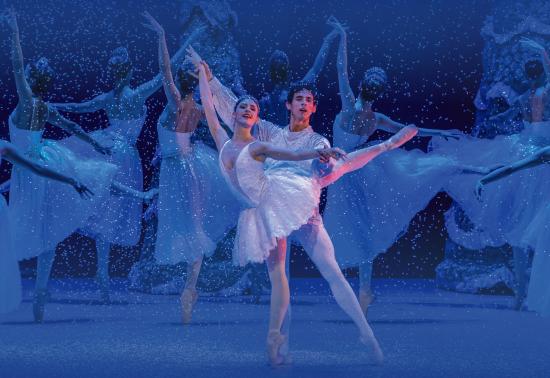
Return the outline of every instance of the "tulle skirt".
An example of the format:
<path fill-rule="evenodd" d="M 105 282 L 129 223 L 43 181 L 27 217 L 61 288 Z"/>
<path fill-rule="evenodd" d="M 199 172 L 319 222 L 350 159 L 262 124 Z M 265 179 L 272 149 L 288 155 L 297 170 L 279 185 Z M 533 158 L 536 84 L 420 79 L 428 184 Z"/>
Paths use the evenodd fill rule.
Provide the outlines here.
<path fill-rule="evenodd" d="M 85 158 L 98 159 L 113 164 L 118 167 L 117 173 L 114 179 L 120 183 L 138 191 L 143 191 L 143 175 L 140 157 L 135 142 L 117 132 L 119 128 L 114 125 L 106 129 L 93 132 L 89 134 L 105 146 L 112 147 L 112 155 L 103 155 L 94 150 L 92 146 L 73 136 L 59 142 Z M 105 240 L 111 243 L 126 246 L 133 246 L 139 242 L 141 231 L 141 219 L 143 207 L 142 199 L 125 196 L 111 195 L 108 199 L 108 205 L 104 207 L 103 212 L 99 214 L 84 227 L 83 231 L 91 236 L 100 236 Z M 111 122 L 126 122 L 125 127 L 141 129 L 144 119 L 139 119 L 128 121 L 116 121 Z"/>
<path fill-rule="evenodd" d="M 211 256 L 215 250 L 217 242 L 223 238 L 228 229 L 236 224 L 240 206 L 227 188 L 220 173 L 217 158 L 217 152 L 197 141 L 189 154 L 182 156 L 178 154 L 163 158 L 160 171 L 158 209 L 158 224 L 155 257 L 160 264 L 175 264 L 183 261 L 190 262 L 197 260 L 201 256 Z"/>
<path fill-rule="evenodd" d="M 233 256 L 234 263 L 243 266 L 250 262 L 262 262 L 269 256 L 269 252 L 276 247 L 277 239 L 286 237 L 306 223 L 313 214 L 319 203 L 320 191 L 320 186 L 314 178 L 302 174 L 290 167 L 274 168 L 266 170 L 263 182 L 253 183 L 262 187 L 256 207 L 248 208 L 240 212 Z"/>
<path fill-rule="evenodd" d="M 13 240 L 17 242 L 16 255 L 18 260 L 32 258 L 46 251 L 55 249 L 56 245 L 78 229 L 85 226 L 90 219 L 99 212 L 104 211 L 106 200 L 109 196 L 109 191 L 112 180 L 116 172 L 116 166 L 101 161 L 81 159 L 70 150 L 51 140 L 44 140 L 25 153 L 28 157 L 56 171 L 76 179 L 88 187 L 95 195 L 90 199 L 83 199 L 70 185 L 41 177 L 17 165 L 13 167 L 11 176 L 9 213 L 10 213 Z"/>

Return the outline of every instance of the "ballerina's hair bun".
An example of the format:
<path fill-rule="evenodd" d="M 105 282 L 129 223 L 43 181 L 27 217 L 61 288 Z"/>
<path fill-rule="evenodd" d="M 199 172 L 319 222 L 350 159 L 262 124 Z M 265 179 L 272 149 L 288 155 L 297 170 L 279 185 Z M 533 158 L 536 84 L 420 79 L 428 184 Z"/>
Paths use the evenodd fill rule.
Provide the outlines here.
<path fill-rule="evenodd" d="M 363 100 L 370 102 L 374 101 L 377 98 L 384 92 L 387 86 L 388 78 L 386 72 L 382 68 L 378 67 L 373 67 L 368 69 L 365 73 L 363 78 L 359 86 L 360 95 Z"/>
<path fill-rule="evenodd" d="M 34 93 L 38 94 L 42 94 L 46 92 L 49 88 L 53 82 L 55 78 L 55 72 L 49 63 L 47 58 L 41 57 L 38 61 L 26 65 L 25 70 L 25 76 L 29 85 Z"/>

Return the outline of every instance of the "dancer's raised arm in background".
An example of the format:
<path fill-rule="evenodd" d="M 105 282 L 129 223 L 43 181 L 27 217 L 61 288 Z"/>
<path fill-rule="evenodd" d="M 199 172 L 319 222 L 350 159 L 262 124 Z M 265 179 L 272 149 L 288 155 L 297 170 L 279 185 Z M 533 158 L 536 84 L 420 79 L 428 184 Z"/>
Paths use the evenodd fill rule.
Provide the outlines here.
<path fill-rule="evenodd" d="M 373 111 L 372 106 L 377 97 L 384 91 L 387 80 L 386 73 L 380 68 L 374 67 L 366 71 L 363 80 L 360 85 L 360 92 L 356 99 L 349 83 L 347 49 L 347 34 L 342 24 L 332 16 L 326 22 L 337 30 L 340 36 L 337 60 L 337 66 L 339 90 L 342 104 L 342 109 L 335 120 L 335 127 L 341 127 L 344 131 L 362 136 L 371 135 L 377 128 L 388 132 L 396 133 L 407 125 L 395 121 L 383 114 Z M 445 130 L 418 128 L 418 135 L 427 137 L 436 136 L 458 139 L 462 134 Z"/>
<path fill-rule="evenodd" d="M 73 134 L 81 140 L 89 144 L 97 151 L 103 154 L 110 153 L 110 150 L 88 134 L 77 124 L 61 116 L 52 105 L 42 100 L 53 83 L 55 74 L 47 59 L 42 57 L 35 63 L 30 64 L 25 68 L 23 54 L 20 41 L 19 27 L 14 9 L 8 9 L 3 16 L 11 31 L 11 59 L 18 98 L 18 103 L 9 118 L 17 128 L 28 130 L 37 131 L 44 129 L 46 122 L 59 127 Z"/>

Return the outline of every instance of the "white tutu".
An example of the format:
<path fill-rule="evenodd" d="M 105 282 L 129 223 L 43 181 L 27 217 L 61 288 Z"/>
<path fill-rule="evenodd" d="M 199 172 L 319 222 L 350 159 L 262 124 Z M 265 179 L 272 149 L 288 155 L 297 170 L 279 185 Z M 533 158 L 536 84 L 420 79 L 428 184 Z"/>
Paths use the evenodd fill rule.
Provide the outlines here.
<path fill-rule="evenodd" d="M 533 248 L 535 252 L 531 270 L 531 274 L 526 303 L 529 309 L 537 312 L 545 316 L 550 316 L 550 205 L 547 201 L 545 206 L 539 202 L 540 210 L 536 217 L 532 219 L 531 223 L 526 229 L 524 233 L 523 244 Z"/>
<path fill-rule="evenodd" d="M 63 145 L 83 156 L 90 158 L 103 160 L 116 165 L 118 169 L 115 180 L 120 183 L 138 191 L 143 191 L 143 176 L 140 158 L 136 143 L 146 118 L 146 108 L 144 108 L 144 114 L 141 118 L 133 120 L 123 120 L 111 119 L 108 128 L 90 133 L 93 138 L 99 141 L 102 145 L 112 147 L 112 155 L 103 155 L 94 150 L 90 145 L 73 136 L 61 141 Z M 103 213 L 92 220 L 82 229 L 92 236 L 100 234 L 104 239 L 112 243 L 127 246 L 138 244 L 141 233 L 141 219 L 143 207 L 142 200 L 126 196 L 111 195 Z"/>
<path fill-rule="evenodd" d="M 479 175 L 463 175 L 452 177 L 444 189 L 460 206 L 471 222 L 466 228 L 456 215 L 456 209 L 451 209 L 446 215 L 446 225 L 450 238 L 459 244 L 471 249 L 479 249 L 489 246 L 497 247 L 507 243 L 513 246 L 521 246 L 525 230 L 540 209 L 540 205 L 545 197 L 546 193 L 545 185 L 550 181 L 550 170 L 541 166 L 525 170 L 484 186 L 481 203 L 476 197 L 474 191 Z M 499 164 L 509 164 L 532 155 L 537 150 L 550 144 L 550 122 L 529 123 L 521 133 L 509 136 L 498 136 L 493 139 L 481 139 L 471 138 L 455 141 L 432 140 L 432 148 L 439 153 L 451 156 L 465 164 L 489 167 Z"/>
<path fill-rule="evenodd" d="M 0 193 L 0 314 L 9 312 L 15 310 L 19 305 L 21 301 L 21 281 L 19 268 L 15 253 L 15 247 L 13 244 L 7 205 L 2 195 Z M 1 163 L 1 155 L 0 158 Z"/>
<path fill-rule="evenodd" d="M 101 161 L 83 160 L 68 149 L 51 140 L 42 140 L 42 131 L 34 131 L 19 129 L 12 123 L 10 117 L 10 135 L 12 142 L 30 158 L 37 161 L 51 169 L 76 179 L 87 186 L 95 195 L 90 199 L 83 199 L 70 185 L 41 177 L 17 165 L 13 167 L 11 176 L 9 213 L 11 218 L 12 236 L 17 242 L 16 257 L 20 260 L 34 257 L 46 251 L 55 249 L 56 245 L 79 228 L 84 226 L 91 217 L 102 209 L 108 196 L 112 178 L 116 173 L 116 166 Z"/>
<path fill-rule="evenodd" d="M 155 257 L 159 264 L 175 264 L 183 261 L 188 262 L 194 261 L 203 255 L 210 256 L 215 250 L 217 242 L 223 238 L 228 229 L 236 224 L 240 207 L 227 188 L 219 171 L 216 152 L 199 141 L 193 144 L 190 151 L 181 151 L 177 142 L 175 133 L 158 126 L 159 140 L 163 156 L 160 171 L 158 209 L 158 222 Z"/>
<path fill-rule="evenodd" d="M 338 262 L 342 267 L 351 267 L 373 260 L 377 255 L 386 251 L 407 229 L 410 222 L 417 213 L 425 208 L 433 197 L 444 187 L 449 178 L 457 174 L 457 161 L 434 153 L 425 153 L 417 149 L 410 151 L 398 149 L 380 155 L 359 170 L 346 174 L 328 188 L 327 204 L 324 213 L 324 223 L 334 245 Z M 340 127 L 334 127 L 334 145 L 350 151 L 362 145 L 366 138 L 353 135 L 342 131 Z"/>
<path fill-rule="evenodd" d="M 240 153 L 236 161 L 233 174 L 227 172 L 220 158 L 220 167 L 227 183 L 240 201 L 246 208 L 240 213 L 237 229 L 233 258 L 235 264 L 244 265 L 249 262 L 263 262 L 268 256 L 270 251 L 276 246 L 277 238 L 283 238 L 307 223 L 317 207 L 319 202 L 320 188 L 316 180 L 309 176 L 302 174 L 302 170 L 289 167 L 283 168 L 274 167 L 264 171 L 264 164 L 253 159 L 250 155 L 248 145 Z"/>

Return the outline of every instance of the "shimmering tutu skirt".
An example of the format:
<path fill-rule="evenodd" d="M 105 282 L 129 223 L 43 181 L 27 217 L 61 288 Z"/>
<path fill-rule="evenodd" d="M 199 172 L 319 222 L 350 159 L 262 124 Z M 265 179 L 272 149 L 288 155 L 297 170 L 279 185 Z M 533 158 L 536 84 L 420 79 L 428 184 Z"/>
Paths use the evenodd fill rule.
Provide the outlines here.
<path fill-rule="evenodd" d="M 25 153 L 28 157 L 35 160 L 51 169 L 76 179 L 88 187 L 94 194 L 91 199 L 83 199 L 70 185 L 41 177 L 19 166 L 14 166 L 11 175 L 9 212 L 11 220 L 13 240 L 17 243 L 16 254 L 18 260 L 32 258 L 46 251 L 55 249 L 56 245 L 78 229 L 86 225 L 89 219 L 99 212 L 104 211 L 106 200 L 109 195 L 110 186 L 113 178 L 116 173 L 116 166 L 100 161 L 82 159 L 55 141 L 44 140 Z"/>
<path fill-rule="evenodd" d="M 245 192 L 247 186 L 253 185 L 261 188 L 255 207 L 250 207 L 240 212 L 233 256 L 234 263 L 242 266 L 249 262 L 262 262 L 269 256 L 269 252 L 276 247 L 277 239 L 286 237 L 306 223 L 313 214 L 319 203 L 320 187 L 316 180 L 311 177 L 302 175 L 291 168 L 273 168 L 265 171 L 264 179 L 259 183 L 256 178 L 250 180 L 244 175 L 239 174 L 240 182 Z"/>
<path fill-rule="evenodd" d="M 16 309 L 19 305 L 21 301 L 21 281 L 19 268 L 15 253 L 15 248 L 11 233 L 10 220 L 8 216 L 8 209 L 4 198 L 0 193 L 0 314 L 9 312 Z"/>
<path fill-rule="evenodd" d="M 175 154 L 163 157 L 160 171 L 158 209 L 158 224 L 155 257 L 159 264 L 175 264 L 183 261 L 190 262 L 197 260 L 202 255 L 209 256 L 215 251 L 216 245 L 230 228 L 236 225 L 240 207 L 225 184 L 219 170 L 216 152 L 202 143 L 198 142 L 192 146 L 192 151 L 185 155 Z"/>
<path fill-rule="evenodd" d="M 120 183 L 138 191 L 143 191 L 143 175 L 140 157 L 136 145 L 137 137 L 145 120 L 145 116 L 135 120 L 111 120 L 108 128 L 90 133 L 91 136 L 105 146 L 112 147 L 112 155 L 103 155 L 94 150 L 90 145 L 73 136 L 59 142 L 79 154 L 88 158 L 99 159 L 117 166 L 118 170 L 114 179 Z M 111 195 L 108 199 L 109 205 L 104 207 L 104 211 L 88 223 L 83 229 L 90 236 L 100 235 L 104 239 L 112 243 L 127 246 L 138 244 L 141 233 L 141 219 L 143 207 L 143 203 L 141 199 L 125 196 Z"/>
<path fill-rule="evenodd" d="M 526 230 L 539 210 L 547 195 L 547 187 L 550 180 L 550 171 L 545 165 L 524 170 L 484 186 L 481 202 L 475 195 L 475 187 L 480 175 L 463 175 L 451 177 L 444 190 L 458 203 L 470 222 L 462 222 L 456 213 L 456 208 L 451 209 L 446 215 L 446 226 L 451 239 L 467 248 L 478 249 L 488 246 L 500 246 L 507 243 L 513 246 L 521 246 Z M 509 136 L 498 136 L 493 139 L 480 139 L 470 138 L 459 141 L 432 141 L 432 146 L 435 151 L 458 159 L 464 164 L 489 167 L 501 164 L 509 164 L 530 156 L 539 149 L 550 145 L 550 122 L 527 124 L 521 133 Z"/>

